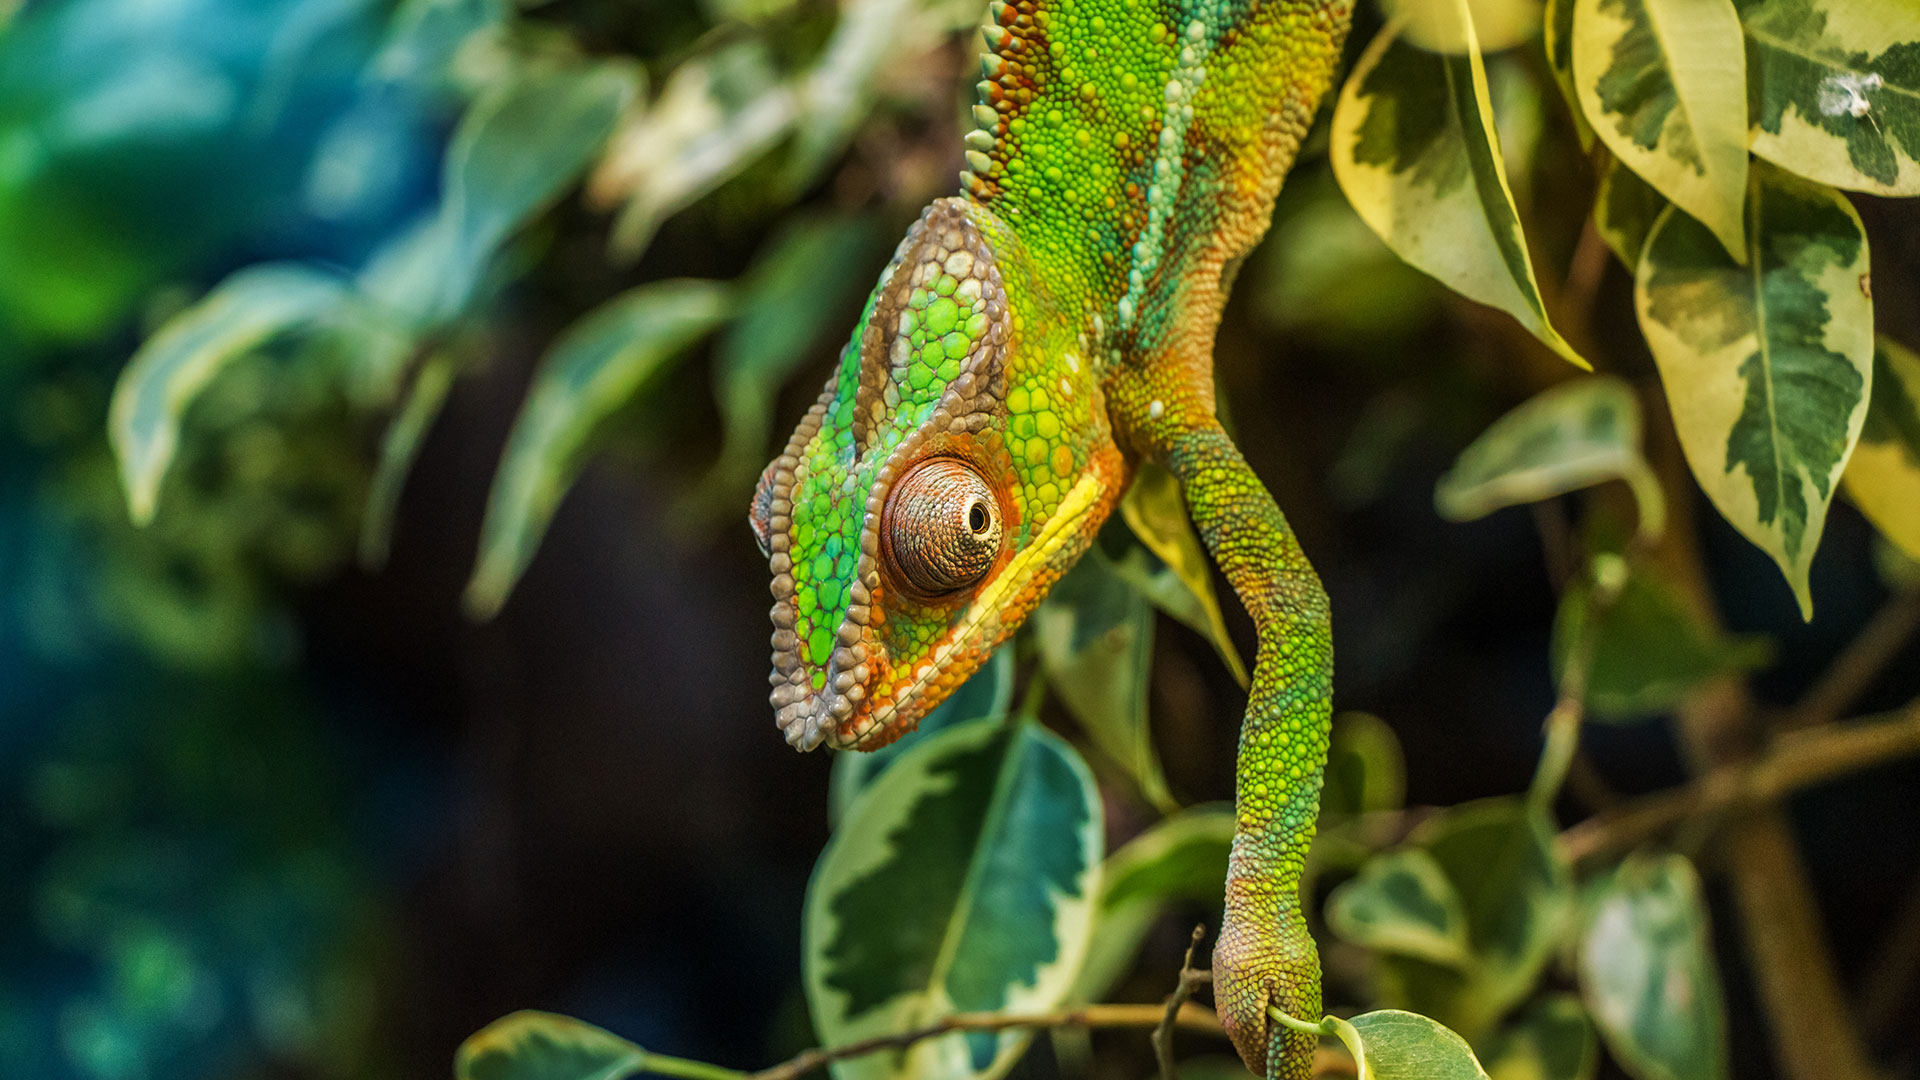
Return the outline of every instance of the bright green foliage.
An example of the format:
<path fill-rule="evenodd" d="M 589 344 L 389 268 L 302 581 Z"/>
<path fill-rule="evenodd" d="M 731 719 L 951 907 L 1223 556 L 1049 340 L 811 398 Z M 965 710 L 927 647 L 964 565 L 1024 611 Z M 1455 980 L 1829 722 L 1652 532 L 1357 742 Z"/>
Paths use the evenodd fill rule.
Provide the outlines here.
<path fill-rule="evenodd" d="M 1563 672 L 1577 641 L 1584 635 L 1593 635 L 1585 700 L 1595 720 L 1625 722 L 1658 715 L 1676 706 L 1689 691 L 1714 675 L 1761 666 L 1772 653 L 1765 639 L 1727 635 L 1704 623 L 1699 613 L 1686 605 L 1653 566 L 1633 566 L 1604 614 L 1596 621 L 1592 612 L 1593 583 L 1585 577 L 1566 588 L 1555 622 L 1552 649 L 1556 672 Z"/>
<path fill-rule="evenodd" d="M 1359 1015 L 1350 1021 L 1328 1016 L 1326 1024 L 1352 1054 L 1359 1067 L 1359 1080 L 1488 1080 L 1468 1044 L 1460 1036 L 1424 1016 L 1397 1010 L 1383 1010 Z"/>
<path fill-rule="evenodd" d="M 1895 196 L 1920 196 L 1920 9 L 1907 0 L 1735 0 L 1746 31 L 1753 104 L 1752 149 L 1758 155 L 1805 177 L 1844 188 Z"/>
<path fill-rule="evenodd" d="M 1707 226 L 1737 263 L 1745 264 L 1748 246 L 1740 224 L 1747 172 L 1745 66 L 1740 26 L 1731 0 L 1575 0 L 1572 53 L 1575 86 L 1587 121 L 1612 153 L 1667 198 Z"/>
<path fill-rule="evenodd" d="M 1400 41 L 1391 25 L 1366 49 L 1342 91 L 1334 115 L 1331 152 L 1336 178 L 1361 217 L 1403 259 L 1471 299 L 1509 312 L 1550 348 L 1578 366 L 1587 365 L 1551 325 L 1540 294 L 1500 150 L 1484 66 L 1476 45 L 1459 55 L 1432 53 Z M 1473 27 L 1456 8 L 1456 26 L 1462 39 L 1473 42 Z"/>
<path fill-rule="evenodd" d="M 1578 998 L 1570 994 L 1553 994 L 1542 999 L 1526 1010 L 1517 1022 L 1487 1038 L 1482 1045 L 1482 1057 L 1490 1080 L 1592 1080 L 1599 1068 L 1599 1049 L 1594 1028 Z"/>
<path fill-rule="evenodd" d="M 482 530 L 480 557 L 465 596 L 469 610 L 484 616 L 496 612 L 525 568 L 560 499 L 584 462 L 584 450 L 606 419 L 684 349 L 717 326 L 730 312 L 727 288 L 712 282 L 686 280 L 650 283 L 618 296 L 569 329 L 543 359 L 501 459 Z"/>
<path fill-rule="evenodd" d="M 1699 223 L 1671 209 L 1660 217 L 1638 269 L 1635 296 L 1641 325 L 1660 369 L 1679 436 L 1694 476 L 1728 521 L 1776 560 L 1808 619 L 1813 611 L 1807 571 L 1821 534 L 1829 502 L 1865 417 L 1874 338 L 1866 238 L 1856 212 L 1839 194 L 1761 163 L 1752 169 L 1746 224 L 1751 265 L 1737 265 Z"/>
<path fill-rule="evenodd" d="M 1883 336 L 1876 343 L 1870 402 L 1858 443 L 1842 477 L 1848 495 L 1891 542 L 1912 559 L 1920 559 L 1920 356 Z"/>
<path fill-rule="evenodd" d="M 1086 949 L 1099 877 L 1102 808 L 1090 774 L 1075 752 L 1057 737 L 1029 723 L 1009 725 L 990 718 L 950 727 L 911 749 L 859 794 L 816 867 L 806 903 L 804 972 L 809 1002 L 822 1039 L 836 1043 L 916 1026 L 956 1011 L 1042 1009 L 1064 1000 Z M 866 1077 L 974 1077 L 999 1075 L 1017 1059 L 1031 1032 L 963 1034 L 919 1043 L 899 1061 L 882 1054 L 835 1065 L 842 1080 Z"/>
<path fill-rule="evenodd" d="M 1640 1080 L 1718 1080 L 1726 1075 L 1726 1037 L 1719 980 L 1713 964 L 1707 916 L 1696 873 L 1687 859 L 1676 854 L 1640 854 L 1630 857 L 1607 881 L 1586 910 L 1578 967 L 1582 991 L 1609 1049 Z"/>
<path fill-rule="evenodd" d="M 649 1055 L 641 1048 L 602 1029 L 568 1017 L 530 1010 L 517 1012 L 497 1020 L 463 1042 L 455 1056 L 454 1073 L 456 1080 L 620 1080 L 643 1071 Z"/>
<path fill-rule="evenodd" d="M 1665 524 L 1664 496 L 1641 453 L 1641 417 L 1638 401 L 1625 381 L 1610 377 L 1589 377 L 1566 382 L 1543 392 L 1495 422 L 1460 455 L 1453 468 L 1436 484 L 1435 501 L 1441 515 L 1455 521 L 1474 520 L 1503 507 L 1539 501 L 1611 479 L 1624 480 L 1634 493 L 1640 510 L 1640 529 L 1649 539 L 1657 539 Z"/>

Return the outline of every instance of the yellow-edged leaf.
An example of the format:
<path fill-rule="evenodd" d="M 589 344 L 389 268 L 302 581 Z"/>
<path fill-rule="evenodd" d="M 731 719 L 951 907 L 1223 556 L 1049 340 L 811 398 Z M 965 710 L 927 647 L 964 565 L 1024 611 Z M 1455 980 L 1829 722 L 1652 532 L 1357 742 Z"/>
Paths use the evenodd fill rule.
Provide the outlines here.
<path fill-rule="evenodd" d="M 1890 542 L 1909 558 L 1920 562 L 1920 356 L 1882 336 L 1875 350 L 1871 397 L 1858 442 L 1842 479 L 1850 498 Z"/>

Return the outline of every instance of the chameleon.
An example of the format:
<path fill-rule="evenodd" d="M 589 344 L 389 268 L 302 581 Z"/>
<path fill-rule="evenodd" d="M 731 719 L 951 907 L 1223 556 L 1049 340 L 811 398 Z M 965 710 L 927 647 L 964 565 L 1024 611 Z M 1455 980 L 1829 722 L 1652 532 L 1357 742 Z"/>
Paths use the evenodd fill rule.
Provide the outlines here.
<path fill-rule="evenodd" d="M 933 201 L 894 252 L 824 389 L 756 486 L 749 518 L 772 573 L 771 703 L 784 737 L 798 749 L 876 750 L 910 731 L 1009 637 L 1088 546 L 1144 461 L 1159 464 L 1177 479 L 1192 522 L 1255 624 L 1258 650 L 1236 756 L 1236 822 L 1213 970 L 1217 1012 L 1237 1051 L 1255 1074 L 1292 1080 L 1309 1076 L 1315 1036 L 1269 1020 L 1268 1006 L 1313 1022 L 1320 1016 L 1320 965 L 1297 898 L 1303 860 L 1312 839 L 1328 742 L 1332 664 L 1328 599 L 1284 515 L 1216 418 L 1211 356 L 1219 317 L 1241 261 L 1266 231 L 1274 199 L 1339 61 L 1353 0 L 992 0 L 982 32 L 986 48 L 958 195 Z"/>

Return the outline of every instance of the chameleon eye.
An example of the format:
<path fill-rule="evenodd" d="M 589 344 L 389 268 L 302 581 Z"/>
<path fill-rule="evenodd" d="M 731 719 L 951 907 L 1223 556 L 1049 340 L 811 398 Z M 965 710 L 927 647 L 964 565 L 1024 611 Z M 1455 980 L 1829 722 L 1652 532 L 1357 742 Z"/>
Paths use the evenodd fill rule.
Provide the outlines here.
<path fill-rule="evenodd" d="M 954 458 L 934 458 L 920 463 L 898 480 L 889 495 L 882 526 L 884 556 L 912 590 L 932 597 L 970 586 L 986 574 L 998 554 L 1002 531 L 999 505 L 992 490 L 973 468 Z"/>

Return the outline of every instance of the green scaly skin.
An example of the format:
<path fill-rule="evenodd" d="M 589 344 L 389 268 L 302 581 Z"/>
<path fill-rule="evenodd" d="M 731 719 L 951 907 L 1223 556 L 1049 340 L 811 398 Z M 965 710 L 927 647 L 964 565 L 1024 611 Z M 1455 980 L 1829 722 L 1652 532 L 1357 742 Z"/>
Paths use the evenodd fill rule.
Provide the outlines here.
<path fill-rule="evenodd" d="M 1319 1017 L 1319 965 L 1296 896 L 1303 860 L 1312 838 L 1327 744 L 1332 660 L 1326 597 L 1279 508 L 1216 421 L 1212 379 L 1213 336 L 1236 267 L 1265 231 L 1274 197 L 1335 67 L 1353 0 L 995 0 L 983 33 L 988 47 L 960 197 L 936 202 L 903 242 L 819 400 L 763 477 L 751 515 L 773 571 L 773 701 L 779 726 L 798 748 L 876 749 L 909 731 L 1011 633 L 1088 545 L 1142 460 L 1158 461 L 1177 477 L 1202 538 L 1254 619 L 1260 641 L 1236 771 L 1238 821 L 1214 966 L 1217 1009 L 1241 1056 L 1256 1074 L 1294 1079 L 1309 1075 L 1314 1038 L 1269 1022 L 1267 1005 L 1308 1020 Z"/>

